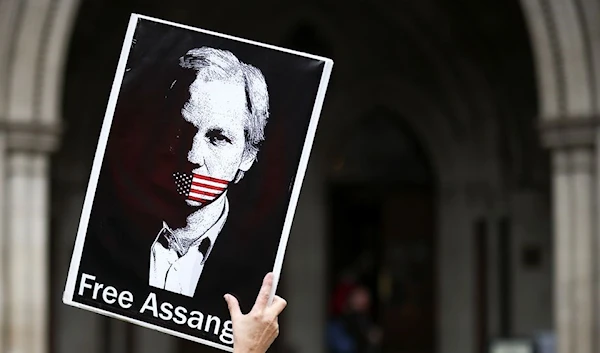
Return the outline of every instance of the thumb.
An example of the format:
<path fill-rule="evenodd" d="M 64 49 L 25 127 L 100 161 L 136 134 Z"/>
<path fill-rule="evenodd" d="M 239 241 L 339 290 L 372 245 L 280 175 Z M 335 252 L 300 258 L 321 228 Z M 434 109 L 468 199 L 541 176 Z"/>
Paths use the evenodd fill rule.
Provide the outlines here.
<path fill-rule="evenodd" d="M 241 311 L 240 309 L 238 300 L 230 294 L 226 294 L 224 297 L 228 305 L 229 311 L 232 318 L 235 316 L 241 315 Z"/>

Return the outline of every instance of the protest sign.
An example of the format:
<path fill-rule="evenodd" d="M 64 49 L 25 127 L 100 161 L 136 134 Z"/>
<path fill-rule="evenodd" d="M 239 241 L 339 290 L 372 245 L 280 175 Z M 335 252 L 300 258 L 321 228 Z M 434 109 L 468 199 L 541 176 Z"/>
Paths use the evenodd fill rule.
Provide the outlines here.
<path fill-rule="evenodd" d="M 232 327 L 224 295 L 228 293 L 238 298 L 243 312 L 250 311 L 266 273 L 272 271 L 276 277 L 272 295 L 278 282 L 288 238 L 333 63 L 329 59 L 144 16 L 132 14 L 108 103 L 84 203 L 63 299 L 66 304 L 109 316 L 232 352 Z"/>

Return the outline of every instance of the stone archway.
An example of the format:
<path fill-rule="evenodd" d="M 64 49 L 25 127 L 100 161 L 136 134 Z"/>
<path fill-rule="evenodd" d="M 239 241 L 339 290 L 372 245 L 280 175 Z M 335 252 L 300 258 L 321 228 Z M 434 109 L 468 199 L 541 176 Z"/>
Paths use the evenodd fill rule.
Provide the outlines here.
<path fill-rule="evenodd" d="M 0 184 L 18 187 L 8 194 L 0 187 L 0 246 L 11 249 L 6 268 L 0 268 L 1 294 L 6 303 L 0 313 L 8 335 L 0 337 L 0 348 L 39 352 L 46 351 L 47 326 L 44 317 L 27 317 L 25 307 L 38 308 L 42 314 L 48 306 L 44 281 L 50 212 L 47 195 L 49 178 L 48 154 L 56 148 L 61 122 L 65 50 L 71 38 L 71 28 L 78 6 L 78 0 L 57 0 L 27 1 L 5 0 L 0 3 Z M 546 143 L 556 149 L 555 160 L 562 173 L 555 172 L 557 239 L 567 240 L 572 233 L 581 241 L 574 250 L 566 243 L 557 258 L 557 284 L 570 283 L 575 270 L 565 265 L 573 258 L 578 258 L 577 269 L 588 278 L 597 272 L 598 265 L 590 260 L 593 254 L 589 252 L 596 237 L 593 211 L 597 202 L 592 190 L 596 189 L 597 174 L 588 167 L 596 164 L 595 141 L 598 112 L 598 46 L 594 44 L 598 31 L 598 4 L 591 0 L 522 0 L 536 48 L 539 92 L 543 105 L 541 116 L 555 119 L 544 125 Z M 395 45 L 408 37 L 419 44 L 427 62 L 433 62 L 443 84 L 433 87 L 436 91 L 457 91 L 445 98 L 426 99 L 415 94 L 407 96 L 422 101 L 426 107 L 412 115 L 428 117 L 414 122 L 423 136 L 439 141 L 431 146 L 438 158 L 453 139 L 440 133 L 460 123 L 467 131 L 486 117 L 486 133 L 481 138 L 491 137 L 484 152 L 463 145 L 451 147 L 456 152 L 471 156 L 476 152 L 480 162 L 495 154 L 494 131 L 497 127 L 493 105 L 480 97 L 489 95 L 481 73 L 468 68 L 469 63 L 461 60 L 461 55 L 447 47 L 440 53 L 434 48 L 444 42 L 429 32 L 436 26 L 411 19 L 399 5 L 381 5 L 373 8 L 347 3 L 349 18 L 366 19 L 381 35 L 367 47 L 374 52 L 384 44 L 390 44 L 389 61 L 369 58 L 383 68 L 392 69 L 405 48 Z M 497 179 L 481 187 L 481 174 L 494 175 L 498 167 L 494 165 L 484 172 L 462 169 L 458 175 L 450 173 L 442 184 L 448 211 L 438 216 L 453 230 L 446 238 L 469 231 L 468 208 L 482 209 L 486 200 L 498 198 Z M 594 297 L 596 290 L 582 281 L 576 292 L 559 293 L 557 308 L 566 308 L 557 320 L 563 349 L 567 352 L 587 352 L 597 350 L 590 342 L 590 329 L 600 314 Z M 440 349 L 446 352 L 471 352 L 472 327 L 471 308 L 453 309 L 454 298 L 443 297 L 439 305 L 449 308 L 441 314 Z M 342 57 L 351 56 L 356 48 L 351 38 L 367 43 L 372 37 L 361 37 L 355 21 L 333 20 L 336 9 L 324 5 L 304 13 L 321 18 L 331 33 L 330 41 L 337 44 L 333 51 Z M 361 72 L 359 62 L 370 55 L 368 51 L 357 53 L 357 60 L 335 67 L 342 74 L 340 85 L 351 87 L 331 96 L 324 114 L 340 114 L 345 101 L 360 98 L 353 90 L 352 73 Z M 314 193 L 303 196 L 306 203 L 317 207 L 298 216 L 301 221 L 323 218 L 319 206 L 320 177 L 307 177 L 307 185 L 314 185 Z M 369 82 L 366 87 L 379 87 L 386 103 L 393 102 L 411 90 L 387 80 L 379 86 Z M 456 286 L 461 287 L 460 301 L 471 299 L 469 260 L 461 260 L 461 271 L 445 273 L 449 276 L 468 275 Z M 289 14 L 281 17 L 277 27 L 281 33 L 294 16 L 280 5 L 266 4 L 256 12 Z M 296 331 L 292 339 L 305 347 L 318 349 L 319 326 L 306 336 Z M 87 171 L 85 164 L 78 172 L 59 170 L 62 180 L 85 180 Z M 80 195 L 75 195 L 69 210 L 53 215 L 59 218 L 77 214 Z M 36 249 L 38 262 L 20 263 L 18 259 L 28 249 Z M 440 71 L 445 63 L 439 59 L 450 57 L 458 76 Z M 275 41 L 269 27 L 253 29 L 257 35 Z M 466 195 L 475 189 L 477 207 L 467 206 Z M 175 9 L 168 14 L 175 20 L 189 18 L 188 14 Z M 30 275 L 31 281 L 14 284 L 22 271 Z M 312 166 L 319 174 L 327 163 L 316 160 Z M 241 14 L 257 4 L 248 3 L 237 8 Z M 311 231 L 318 236 L 324 230 L 310 227 L 296 231 Z M 233 34 L 241 34 L 235 24 L 226 24 Z M 464 102 L 488 102 L 474 109 Z M 569 324 L 571 317 L 566 311 L 576 313 L 577 324 Z M 571 203 L 576 204 L 581 213 L 563 207 Z M 61 239 L 63 249 L 70 249 L 70 239 Z M 444 266 L 452 261 L 448 255 L 440 254 Z M 315 337 L 317 342 L 307 346 L 304 337 Z M 576 146 L 575 153 L 567 153 L 564 148 Z M 465 175 L 470 179 L 465 183 L 455 182 Z M 60 231 L 73 233 L 73 224 Z M 585 167 L 564 169 L 565 164 Z M 454 245 L 449 241 L 443 245 L 452 250 Z M 575 349 L 571 342 L 585 342 Z M 36 197 L 25 197 L 34 190 Z M 452 164 L 440 156 L 441 163 Z M 57 298 L 62 288 L 55 287 Z M 20 295 L 35 290 L 35 295 Z M 320 146 L 328 146 L 321 137 Z M 580 300 L 575 308 L 575 294 Z M 446 281 L 443 286 L 457 285 Z M 216 26 L 216 19 L 208 22 Z M 574 256 L 580 252 L 588 256 Z"/>
<path fill-rule="evenodd" d="M 50 154 L 57 149 L 60 139 L 63 68 L 73 19 L 77 8 L 78 0 L 49 0 L 45 1 L 4 1 L 0 3 L 0 252 L 4 253 L 0 270 L 0 324 L 0 350 L 5 351 L 42 353 L 48 351 L 50 337 L 48 331 L 50 296 L 49 284 L 50 268 L 49 246 L 50 222 Z"/>
<path fill-rule="evenodd" d="M 600 270 L 598 259 L 600 231 L 598 225 L 599 186 L 598 181 L 598 131 L 600 119 L 600 5 L 597 1 L 521 0 L 522 7 L 527 17 L 530 34 L 535 50 L 538 93 L 541 104 L 538 123 L 541 129 L 541 139 L 552 155 L 553 218 L 554 258 L 554 325 L 557 336 L 557 353 L 584 353 L 597 352 L 600 348 L 597 333 L 600 326 L 600 287 L 597 280 Z"/>

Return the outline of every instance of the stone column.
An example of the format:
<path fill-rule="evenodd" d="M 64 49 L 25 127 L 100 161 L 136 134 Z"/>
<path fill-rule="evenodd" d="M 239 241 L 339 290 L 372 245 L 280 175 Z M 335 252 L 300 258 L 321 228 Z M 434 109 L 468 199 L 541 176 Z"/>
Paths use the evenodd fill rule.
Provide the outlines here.
<path fill-rule="evenodd" d="M 551 147 L 552 161 L 554 238 L 554 262 L 555 328 L 557 336 L 557 353 L 590 353 L 598 351 L 596 340 L 596 319 L 598 302 L 597 297 L 598 291 L 595 287 L 598 270 L 594 263 L 597 253 L 596 201 L 597 183 L 595 148 L 595 124 L 592 119 L 561 119 L 559 123 L 545 124 L 543 138 L 546 146 Z"/>
<path fill-rule="evenodd" d="M 510 334 L 519 337 L 530 336 L 539 331 L 551 330 L 553 326 L 552 307 L 553 303 L 552 286 L 552 247 L 550 203 L 549 198 L 544 192 L 531 188 L 526 189 L 522 188 L 510 193 L 507 211 L 510 218 L 510 230 L 511 246 L 510 250 L 511 282 L 512 321 Z M 536 248 L 540 251 L 540 262 L 534 267 L 529 267 L 523 259 L 524 251 L 531 247 Z"/>
<path fill-rule="evenodd" d="M 85 170 L 77 163 L 59 163 L 55 158 L 54 163 L 53 187 L 52 192 L 58 196 L 52 197 L 52 210 L 57 220 L 52 233 L 54 245 L 53 254 L 53 266 L 52 270 L 54 278 L 51 286 L 54 293 L 53 327 L 50 331 L 53 335 L 53 350 L 58 353 L 102 353 L 106 343 L 105 338 L 101 333 L 103 320 L 113 320 L 87 311 L 64 305 L 61 300 L 65 284 L 85 195 L 87 178 L 89 174 L 89 169 Z M 110 352 L 119 353 L 115 350 Z M 74 336 L 73 332 L 78 332 Z"/>
<path fill-rule="evenodd" d="M 0 129 L 0 253 L 3 257 L 7 252 L 5 248 L 6 240 L 6 231 L 7 229 L 5 219 L 6 205 L 5 186 L 6 164 L 6 132 Z M 0 259 L 0 351 L 3 351 L 6 346 L 5 340 L 8 327 L 6 324 L 5 319 L 6 315 L 7 291 L 6 279 L 4 275 L 6 273 L 5 262 Z"/>
<path fill-rule="evenodd" d="M 134 352 L 141 353 L 151 352 L 172 353 L 177 352 L 177 345 L 178 341 L 174 337 L 152 330 L 143 327 L 135 326 L 130 326 L 130 330 L 129 334 L 133 336 L 129 338 L 133 340 L 132 344 Z M 116 328 L 126 329 L 125 325 L 130 325 L 130 324 L 114 320 L 111 324 L 116 326 Z M 123 344 L 123 352 L 130 353 L 126 350 L 128 346 L 126 341 L 127 337 L 122 337 L 125 338 Z M 198 349 L 198 353 L 202 350 Z"/>
<path fill-rule="evenodd" d="M 285 336 L 285 342 L 292 352 L 303 352 L 320 353 L 325 351 L 325 324 L 327 311 L 326 296 L 326 218 L 325 193 L 323 176 L 320 172 L 318 159 L 312 159 L 309 164 L 298 203 L 283 265 L 282 277 L 285 276 L 285 296 L 289 304 L 282 315 L 281 326 Z"/>
<path fill-rule="evenodd" d="M 3 216 L 4 220 L 2 228 L 5 248 L 3 255 L 4 272 L 5 276 L 3 283 L 5 303 L 5 314 L 3 318 L 5 329 L 5 342 L 2 351 L 13 353 L 42 353 L 47 351 L 48 345 L 47 328 L 49 296 L 48 285 L 49 267 L 48 254 L 49 214 L 48 210 L 49 190 L 49 152 L 53 150 L 58 133 L 55 129 L 32 123 L 6 122 L 0 129 L 6 137 L 5 154 L 5 182 L 2 186 L 6 194 L 3 198 L 5 205 Z"/>
<path fill-rule="evenodd" d="M 572 281 L 575 305 L 575 348 L 574 353 L 590 353 L 599 351 L 594 345 L 595 328 L 594 323 L 595 291 L 594 287 L 595 277 L 593 259 L 597 255 L 594 248 L 596 233 L 595 220 L 595 209 L 596 205 L 595 194 L 596 182 L 595 178 L 594 153 L 592 147 L 582 147 L 571 150 L 571 172 L 572 176 L 571 185 L 573 197 L 572 210 L 574 214 L 572 235 L 574 260 L 572 263 L 574 272 Z"/>
<path fill-rule="evenodd" d="M 437 337 L 437 348 L 439 353 L 474 353 L 475 334 L 474 329 L 475 310 L 474 305 L 474 260 L 472 224 L 475 214 L 470 206 L 466 183 L 456 179 L 442 183 L 438 201 L 437 232 L 438 236 L 437 243 L 437 305 L 438 309 L 437 318 L 438 326 Z"/>

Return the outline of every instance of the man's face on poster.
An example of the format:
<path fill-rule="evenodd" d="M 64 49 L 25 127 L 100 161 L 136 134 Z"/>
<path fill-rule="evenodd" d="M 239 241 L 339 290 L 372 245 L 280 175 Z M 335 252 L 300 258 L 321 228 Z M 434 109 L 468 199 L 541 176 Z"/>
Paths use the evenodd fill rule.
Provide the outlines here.
<path fill-rule="evenodd" d="M 187 160 L 195 165 L 193 173 L 229 181 L 233 181 L 239 170 L 247 171 L 254 162 L 255 156 L 246 146 L 245 131 L 248 111 L 246 105 L 246 94 L 244 84 L 233 80 L 224 80 L 206 81 L 197 78 L 190 86 L 190 99 L 184 106 L 182 110 L 182 117 L 197 128 Z M 191 206 L 200 206 L 199 202 L 187 201 Z"/>

